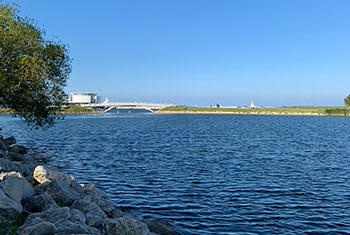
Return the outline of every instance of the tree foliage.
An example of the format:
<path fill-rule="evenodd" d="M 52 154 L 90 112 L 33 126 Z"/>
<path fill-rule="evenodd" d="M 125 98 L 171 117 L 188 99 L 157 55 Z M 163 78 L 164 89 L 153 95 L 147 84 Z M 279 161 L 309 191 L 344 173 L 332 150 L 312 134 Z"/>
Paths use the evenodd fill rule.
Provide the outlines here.
<path fill-rule="evenodd" d="M 0 4 L 0 107 L 10 108 L 14 116 L 18 116 L 23 118 L 27 124 L 36 127 L 41 127 L 53 124 L 55 119 L 57 119 L 59 110 L 66 100 L 66 95 L 63 89 L 66 85 L 66 82 L 71 71 L 70 59 L 68 55 L 67 48 L 58 41 L 44 40 L 45 32 L 37 27 L 33 20 L 19 17 L 16 6 L 4 4 Z"/>
<path fill-rule="evenodd" d="M 350 106 L 350 95 L 349 95 L 344 99 L 344 103 L 345 107 L 349 108 Z"/>

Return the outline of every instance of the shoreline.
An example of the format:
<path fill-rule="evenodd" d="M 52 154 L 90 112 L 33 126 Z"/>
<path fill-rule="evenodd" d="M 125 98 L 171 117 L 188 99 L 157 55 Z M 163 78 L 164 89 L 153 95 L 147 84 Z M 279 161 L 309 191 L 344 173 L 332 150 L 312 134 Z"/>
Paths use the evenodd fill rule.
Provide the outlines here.
<path fill-rule="evenodd" d="M 332 117 L 350 117 L 350 109 L 346 108 L 331 108 L 323 107 L 325 108 L 307 107 L 301 107 L 279 108 L 256 108 L 252 109 L 232 108 L 201 108 L 178 106 L 166 108 L 157 112 L 157 114 L 180 115 L 234 115 L 265 116 L 309 116 Z"/>
<path fill-rule="evenodd" d="M 163 115 L 161 114 L 168 115 L 226 115 L 245 116 L 310 116 L 335 117 L 339 117 L 337 116 L 333 116 L 322 114 L 317 114 L 307 113 L 309 114 L 303 113 L 294 113 L 296 114 L 290 113 L 258 113 L 260 112 L 255 113 L 227 112 L 212 112 L 208 111 L 208 112 L 185 111 L 163 111 L 156 113 L 161 115 Z M 341 117 L 345 117 L 343 116 L 338 116 Z"/>
<path fill-rule="evenodd" d="M 16 234 L 23 235 L 34 234 L 38 235 L 43 234 L 77 234 L 112 235 L 116 234 L 151 235 L 180 235 L 167 221 L 161 220 L 146 221 L 142 219 L 134 217 L 129 213 L 123 211 L 116 206 L 112 202 L 104 192 L 99 190 L 94 184 L 80 184 L 75 181 L 74 177 L 55 169 L 48 167 L 42 162 L 28 154 L 28 149 L 23 146 L 17 145 L 15 138 L 11 137 L 5 138 L 0 135 L 0 234 Z"/>
<path fill-rule="evenodd" d="M 202 108 L 179 106 L 174 106 L 159 110 L 153 114 L 166 115 L 237 115 L 242 116 L 246 115 L 253 116 L 308 116 L 331 117 L 350 117 L 350 108 L 330 108 L 325 107 L 321 108 L 313 107 L 300 107 L 278 108 L 256 108 L 252 109 L 232 108 Z M 61 111 L 60 115 L 101 115 L 106 114 L 102 112 L 80 107 L 71 107 Z M 11 115 L 11 111 L 4 109 L 0 109 L 0 115 Z"/>
<path fill-rule="evenodd" d="M 315 117 L 342 117 L 346 118 L 350 116 L 340 115 L 332 115 L 320 114 L 316 114 L 308 113 L 310 114 L 302 113 L 295 113 L 297 114 L 289 113 L 242 113 L 236 112 L 238 113 L 232 112 L 206 112 L 186 111 L 162 111 L 155 114 L 164 115 L 222 115 L 243 116 L 293 116 L 298 117 L 296 116 Z"/>

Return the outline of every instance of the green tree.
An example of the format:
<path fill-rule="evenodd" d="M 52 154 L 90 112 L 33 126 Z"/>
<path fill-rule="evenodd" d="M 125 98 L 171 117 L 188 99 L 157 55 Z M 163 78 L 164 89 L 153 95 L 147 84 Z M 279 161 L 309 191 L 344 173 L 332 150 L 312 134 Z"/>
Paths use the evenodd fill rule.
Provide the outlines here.
<path fill-rule="evenodd" d="M 348 95 L 344 100 L 344 104 L 346 108 L 349 108 L 350 106 L 350 95 Z"/>
<path fill-rule="evenodd" d="M 4 4 L 0 4 L 0 107 L 9 108 L 14 116 L 18 116 L 24 119 L 27 124 L 34 127 L 42 127 L 52 125 L 59 116 L 59 111 L 67 98 L 64 89 L 66 82 L 71 71 L 71 61 L 68 55 L 67 48 L 58 41 L 44 40 L 45 32 L 37 27 L 33 20 L 19 17 L 17 7 L 13 5 Z"/>

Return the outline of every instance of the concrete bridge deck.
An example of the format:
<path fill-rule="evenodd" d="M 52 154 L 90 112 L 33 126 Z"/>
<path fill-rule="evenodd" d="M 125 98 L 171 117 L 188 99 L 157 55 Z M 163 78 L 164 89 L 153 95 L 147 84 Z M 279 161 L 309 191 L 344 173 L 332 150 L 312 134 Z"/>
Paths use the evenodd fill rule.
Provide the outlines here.
<path fill-rule="evenodd" d="M 148 103 L 127 102 L 112 103 L 106 102 L 106 103 L 86 104 L 82 104 L 80 105 L 81 107 L 97 109 L 104 109 L 105 113 L 113 109 L 120 110 L 145 110 L 149 111 L 153 113 L 160 111 L 162 109 L 173 106 L 173 105 L 166 104 Z"/>

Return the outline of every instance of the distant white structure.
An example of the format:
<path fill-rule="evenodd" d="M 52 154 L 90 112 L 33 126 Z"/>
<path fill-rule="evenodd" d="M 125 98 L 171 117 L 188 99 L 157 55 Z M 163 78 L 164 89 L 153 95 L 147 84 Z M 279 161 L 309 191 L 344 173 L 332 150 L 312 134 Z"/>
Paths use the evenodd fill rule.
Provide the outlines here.
<path fill-rule="evenodd" d="M 253 102 L 254 101 L 252 101 L 249 107 L 250 108 L 256 108 L 256 107 Z"/>
<path fill-rule="evenodd" d="M 104 102 L 102 103 L 107 104 L 109 103 L 109 100 L 107 96 Z"/>
<path fill-rule="evenodd" d="M 85 92 L 77 92 L 73 93 L 70 93 L 68 103 L 71 104 L 95 104 L 100 103 L 101 96 L 100 98 L 97 93 Z"/>

